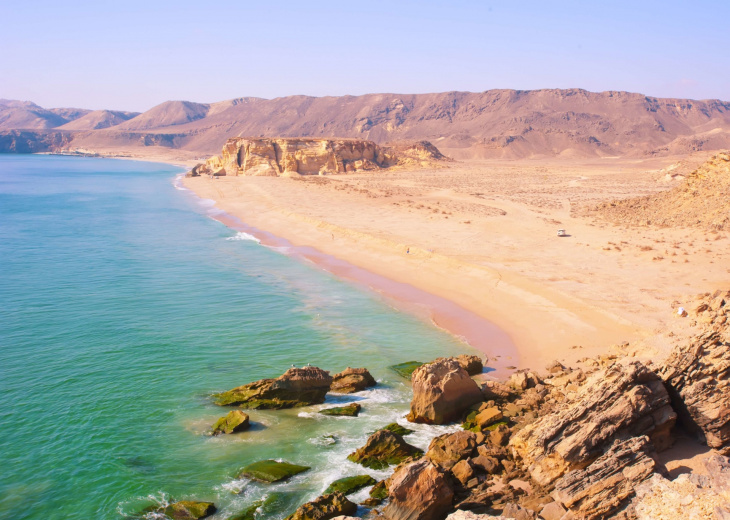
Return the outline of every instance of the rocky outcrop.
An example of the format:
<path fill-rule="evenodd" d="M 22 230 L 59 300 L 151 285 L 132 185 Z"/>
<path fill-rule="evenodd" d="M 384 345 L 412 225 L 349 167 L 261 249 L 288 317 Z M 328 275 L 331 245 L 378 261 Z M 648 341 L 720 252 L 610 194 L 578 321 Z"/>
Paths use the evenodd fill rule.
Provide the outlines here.
<path fill-rule="evenodd" d="M 632 504 L 637 520 L 672 520 L 705 519 L 722 520 L 730 518 L 730 460 L 715 453 L 703 461 L 706 471 L 704 475 L 683 474 L 671 481 L 656 473 L 648 480 L 636 488 L 636 496 Z"/>
<path fill-rule="evenodd" d="M 243 468 L 237 478 L 247 478 L 263 482 L 272 483 L 282 481 L 300 473 L 307 471 L 310 467 L 272 460 L 265 460 L 253 463 Z"/>
<path fill-rule="evenodd" d="M 474 404 L 482 400 L 482 394 L 478 385 L 471 379 L 466 371 L 458 362 L 452 359 L 444 359 L 418 367 L 412 374 L 413 398 L 408 420 L 412 422 L 432 424 L 445 424 L 449 422 L 460 420 L 467 409 Z"/>
<path fill-rule="evenodd" d="M 561 478 L 556 484 L 553 496 L 555 500 L 581 518 L 589 520 L 606 518 L 611 514 L 625 506 L 634 495 L 635 488 L 650 477 L 654 473 L 655 461 L 648 456 L 651 446 L 648 437 L 637 437 L 622 441 L 616 440 L 606 453 L 583 469 L 571 471 Z"/>
<path fill-rule="evenodd" d="M 390 366 L 389 368 L 405 379 L 411 380 L 413 372 L 418 368 L 424 365 L 425 363 L 417 361 L 410 361 Z"/>
<path fill-rule="evenodd" d="M 681 422 L 688 428 L 696 432 L 707 445 L 730 455 L 730 345 L 719 332 L 711 331 L 696 337 L 686 345 L 675 348 L 663 365 L 659 373 L 669 389 L 674 407 L 678 412 Z"/>
<path fill-rule="evenodd" d="M 277 379 L 266 379 L 247 384 L 213 396 L 215 403 L 222 406 L 239 406 L 244 408 L 263 409 L 280 409 L 323 403 L 332 382 L 332 378 L 327 371 L 314 367 L 305 367 L 303 368 L 291 368 Z"/>
<path fill-rule="evenodd" d="M 196 520 L 206 518 L 216 513 L 216 508 L 214 504 L 210 502 L 182 501 L 170 504 L 161 511 L 167 517 L 174 520 Z"/>
<path fill-rule="evenodd" d="M 363 368 L 348 368 L 343 371 L 334 375 L 330 390 L 335 393 L 352 393 L 361 391 L 367 388 L 375 386 L 376 382 L 367 369 Z"/>
<path fill-rule="evenodd" d="M 432 440 L 426 453 L 426 458 L 434 464 L 442 469 L 447 470 L 453 468 L 456 463 L 470 456 L 476 450 L 476 434 L 466 431 L 461 431 L 456 433 L 440 435 Z"/>
<path fill-rule="evenodd" d="M 340 407 L 336 407 L 320 410 L 320 414 L 331 416 L 344 416 L 357 417 L 361 409 L 361 405 L 357 403 L 353 403 L 348 405 Z"/>
<path fill-rule="evenodd" d="M 389 503 L 383 510 L 383 515 L 389 520 L 440 520 L 452 509 L 453 488 L 443 472 L 425 458 L 399 468 L 390 480 L 389 489 Z"/>
<path fill-rule="evenodd" d="M 339 492 L 333 493 L 321 496 L 316 499 L 301 506 L 291 515 L 286 518 L 286 520 L 330 520 L 336 517 L 344 515 L 351 515 L 356 512 L 357 506 L 346 498 L 345 495 Z"/>
<path fill-rule="evenodd" d="M 247 430 L 250 426 L 249 416 L 239 410 L 233 410 L 225 416 L 218 419 L 212 428 L 212 435 L 227 434 L 237 433 Z"/>
<path fill-rule="evenodd" d="M 400 463 L 409 458 L 422 455 L 422 451 L 404 441 L 401 436 L 387 430 L 380 430 L 369 436 L 365 445 L 347 457 L 351 461 L 373 469 L 383 469 L 390 465 L 395 465 Z"/>
<path fill-rule="evenodd" d="M 618 438 L 647 435 L 659 450 L 670 445 L 669 431 L 677 418 L 669 403 L 670 398 L 660 378 L 637 360 L 632 360 L 624 363 L 616 363 L 607 369 L 596 373 L 583 386 L 575 399 L 564 401 L 551 413 L 538 419 L 525 427 L 510 439 L 509 445 L 515 457 L 522 460 L 534 480 L 541 485 L 550 486 L 567 471 L 583 468 L 601 455 Z"/>

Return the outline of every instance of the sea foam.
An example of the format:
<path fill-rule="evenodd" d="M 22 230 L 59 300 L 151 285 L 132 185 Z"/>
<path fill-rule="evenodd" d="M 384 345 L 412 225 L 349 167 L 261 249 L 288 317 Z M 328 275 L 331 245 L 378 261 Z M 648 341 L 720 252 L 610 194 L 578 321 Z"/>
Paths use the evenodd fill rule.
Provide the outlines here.
<path fill-rule="evenodd" d="M 226 240 L 233 241 L 237 241 L 241 240 L 248 241 L 253 241 L 260 244 L 260 240 L 252 235 L 248 233 L 244 232 L 238 232 L 237 234 L 231 237 L 227 237 Z"/>

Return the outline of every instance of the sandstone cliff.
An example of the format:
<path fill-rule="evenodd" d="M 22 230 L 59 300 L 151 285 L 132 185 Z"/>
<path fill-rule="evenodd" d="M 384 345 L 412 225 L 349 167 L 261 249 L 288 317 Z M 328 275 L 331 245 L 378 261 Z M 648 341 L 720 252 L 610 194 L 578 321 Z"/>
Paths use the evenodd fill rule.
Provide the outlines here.
<path fill-rule="evenodd" d="M 203 164 L 196 165 L 188 174 L 189 176 L 212 175 L 292 176 L 303 175 L 320 175 L 372 170 L 396 166 L 422 166 L 431 165 L 437 161 L 447 159 L 429 142 L 407 143 L 392 147 L 382 147 L 372 142 L 355 139 L 271 138 L 230 138 L 225 143 L 221 155 L 210 158 Z"/>

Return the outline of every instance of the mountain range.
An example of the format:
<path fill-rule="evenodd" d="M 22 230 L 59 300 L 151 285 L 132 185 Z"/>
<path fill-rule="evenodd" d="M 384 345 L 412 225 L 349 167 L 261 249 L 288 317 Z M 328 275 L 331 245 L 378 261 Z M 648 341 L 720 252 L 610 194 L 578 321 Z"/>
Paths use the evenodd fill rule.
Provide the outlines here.
<path fill-rule="evenodd" d="M 400 141 L 429 140 L 443 152 L 456 158 L 499 158 L 582 157 L 678 155 L 700 150 L 718 150 L 730 148 L 730 102 L 718 100 L 698 100 L 650 97 L 642 94 L 616 91 L 592 92 L 580 89 L 546 89 L 542 90 L 491 90 L 479 93 L 455 92 L 428 94 L 375 94 L 334 97 L 292 96 L 268 99 L 246 97 L 214 103 L 198 103 L 187 101 L 167 101 L 143 113 L 67 108 L 45 109 L 29 101 L 0 100 L 0 152 L 55 151 L 94 151 L 104 153 L 134 153 L 142 148 L 157 147 L 175 149 L 199 156 L 216 154 L 228 137 L 343 137 L 367 139 L 382 144 Z"/>

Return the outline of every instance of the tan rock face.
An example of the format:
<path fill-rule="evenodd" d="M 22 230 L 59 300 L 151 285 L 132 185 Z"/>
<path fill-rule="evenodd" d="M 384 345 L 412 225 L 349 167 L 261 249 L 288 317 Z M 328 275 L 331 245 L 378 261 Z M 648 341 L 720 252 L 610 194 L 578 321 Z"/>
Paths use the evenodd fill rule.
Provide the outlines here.
<path fill-rule="evenodd" d="M 716 454 L 704 461 L 706 475 L 682 474 L 672 482 L 657 474 L 636 488 L 636 497 L 632 502 L 637 520 L 665 520 L 714 519 L 718 520 L 730 518 L 730 461 L 725 457 Z"/>
<path fill-rule="evenodd" d="M 331 387 L 331 392 L 342 393 L 350 393 L 357 392 L 376 385 L 376 381 L 366 368 L 352 368 L 348 367 L 347 369 L 333 376 L 333 381 Z"/>
<path fill-rule="evenodd" d="M 452 359 L 445 359 L 424 365 L 415 370 L 412 376 L 413 392 L 414 396 L 411 405 L 411 410 L 407 417 L 409 421 L 414 422 L 432 424 L 445 424 L 449 422 L 460 420 L 465 411 L 472 405 L 483 400 L 480 388 L 469 376 L 462 366 L 456 361 Z"/>
<path fill-rule="evenodd" d="M 606 518 L 610 514 L 623 507 L 634 494 L 634 489 L 654 473 L 655 461 L 647 455 L 651 446 L 648 438 L 644 436 L 621 441 L 615 441 L 607 452 L 584 469 L 575 470 L 568 473 L 557 482 L 553 498 L 578 516 L 589 520 Z"/>
<path fill-rule="evenodd" d="M 285 520 L 328 520 L 339 516 L 355 514 L 357 506 L 346 498 L 345 495 L 339 492 L 321 496 L 316 499 L 301 506 Z"/>
<path fill-rule="evenodd" d="M 717 449 L 727 455 L 730 451 L 730 345 L 719 332 L 707 332 L 695 338 L 689 344 L 675 348 L 659 372 L 670 391 L 673 403 L 683 423 L 697 432 L 710 447 Z"/>
<path fill-rule="evenodd" d="M 670 445 L 669 432 L 677 417 L 669 403 L 669 396 L 660 378 L 638 361 L 632 360 L 624 363 L 617 363 L 605 370 L 596 373 L 583 387 L 575 399 L 563 402 L 551 413 L 540 418 L 511 437 L 509 445 L 515 457 L 523 461 L 533 479 L 542 486 L 549 486 L 568 471 L 584 467 L 602 454 L 616 438 L 648 435 L 658 450 Z"/>
<path fill-rule="evenodd" d="M 470 456 L 476 447 L 476 436 L 473 432 L 465 431 L 461 431 L 450 434 L 445 434 L 435 438 L 430 443 L 426 456 L 432 463 L 443 469 L 451 469 L 457 462 Z"/>
<path fill-rule="evenodd" d="M 391 477 L 389 488 L 389 503 L 383 510 L 383 515 L 389 520 L 441 520 L 452 507 L 453 490 L 444 473 L 426 459 L 421 459 L 417 461 L 402 467 Z"/>

